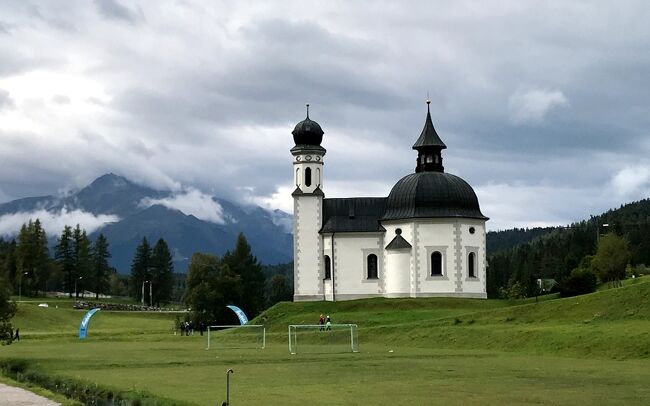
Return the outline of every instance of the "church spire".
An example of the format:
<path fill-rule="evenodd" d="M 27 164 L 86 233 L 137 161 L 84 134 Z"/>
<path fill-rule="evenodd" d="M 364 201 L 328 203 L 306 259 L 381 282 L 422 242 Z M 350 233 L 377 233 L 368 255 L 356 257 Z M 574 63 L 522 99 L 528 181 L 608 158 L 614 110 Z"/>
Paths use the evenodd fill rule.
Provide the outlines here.
<path fill-rule="evenodd" d="M 430 106 L 431 100 L 427 100 L 427 115 L 424 127 L 418 139 L 415 143 L 412 148 L 418 150 L 422 147 L 438 147 L 442 149 L 446 149 L 446 146 L 437 133 L 433 125 L 431 116 L 430 111 Z"/>
<path fill-rule="evenodd" d="M 418 151 L 418 155 L 416 168 L 416 172 L 434 171 L 439 172 L 444 172 L 444 168 L 442 164 L 441 150 L 447 148 L 437 133 L 433 125 L 430 112 L 430 106 L 431 100 L 427 99 L 427 114 L 424 127 L 419 137 L 412 148 Z"/>

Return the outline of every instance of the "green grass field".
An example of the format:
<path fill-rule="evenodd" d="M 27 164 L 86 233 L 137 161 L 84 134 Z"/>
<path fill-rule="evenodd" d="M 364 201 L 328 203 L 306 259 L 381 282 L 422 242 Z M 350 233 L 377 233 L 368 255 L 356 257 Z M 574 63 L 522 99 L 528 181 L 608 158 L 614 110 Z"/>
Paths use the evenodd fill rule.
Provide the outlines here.
<path fill-rule="evenodd" d="M 205 351 L 205 336 L 181 337 L 170 332 L 175 314 L 101 312 L 92 320 L 87 341 L 74 338 L 83 313 L 59 304 L 59 308 L 38 308 L 35 303 L 22 303 L 14 324 L 22 329 L 22 342 L 0 348 L 0 363 L 22 364 L 25 378 L 31 373 L 63 382 L 79 382 L 115 393 L 126 392 L 140 396 L 143 404 L 181 404 L 216 405 L 225 399 L 225 369 L 233 368 L 231 403 L 237 405 L 316 405 L 543 404 L 650 404 L 650 278 L 645 277 L 625 286 L 575 298 L 514 301 L 451 299 L 374 299 L 334 303 L 280 303 L 251 322 L 267 325 L 267 349 L 219 349 L 219 334 L 214 338 L 217 349 Z M 320 313 L 331 314 L 333 322 L 359 324 L 360 353 L 328 353 L 328 345 L 315 346 L 320 353 L 305 352 L 290 356 L 287 347 L 287 324 L 315 324 Z"/>

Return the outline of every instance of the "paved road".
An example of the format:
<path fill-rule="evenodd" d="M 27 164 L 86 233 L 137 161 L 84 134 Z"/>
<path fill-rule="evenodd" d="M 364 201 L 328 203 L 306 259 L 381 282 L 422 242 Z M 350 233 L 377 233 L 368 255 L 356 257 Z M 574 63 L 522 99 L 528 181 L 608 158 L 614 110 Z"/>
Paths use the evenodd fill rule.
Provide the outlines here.
<path fill-rule="evenodd" d="M 0 406 L 60 406 L 60 404 L 38 395 L 23 389 L 9 386 L 0 383 Z"/>

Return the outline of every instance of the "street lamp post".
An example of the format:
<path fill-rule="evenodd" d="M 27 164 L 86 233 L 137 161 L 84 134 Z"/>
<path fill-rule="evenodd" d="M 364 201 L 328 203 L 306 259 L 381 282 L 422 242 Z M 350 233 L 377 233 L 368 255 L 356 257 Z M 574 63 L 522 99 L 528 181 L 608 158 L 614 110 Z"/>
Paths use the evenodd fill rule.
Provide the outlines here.
<path fill-rule="evenodd" d="M 230 390 L 230 374 L 234 373 L 235 372 L 231 369 L 228 369 L 226 373 L 227 378 L 226 395 L 226 399 L 225 406 L 230 406 L 229 396 Z"/>
<path fill-rule="evenodd" d="M 141 299 L 141 305 L 144 306 L 145 294 L 145 284 L 149 282 L 150 281 L 144 280 L 142 284 Z"/>
<path fill-rule="evenodd" d="M 76 279 L 75 280 L 75 298 L 78 299 L 78 297 L 77 282 L 82 279 L 83 279 L 83 276 L 81 276 Z"/>
<path fill-rule="evenodd" d="M 27 275 L 29 273 L 27 272 L 23 272 L 21 275 L 19 283 L 19 302 L 21 301 L 22 291 L 22 285 L 23 275 Z"/>

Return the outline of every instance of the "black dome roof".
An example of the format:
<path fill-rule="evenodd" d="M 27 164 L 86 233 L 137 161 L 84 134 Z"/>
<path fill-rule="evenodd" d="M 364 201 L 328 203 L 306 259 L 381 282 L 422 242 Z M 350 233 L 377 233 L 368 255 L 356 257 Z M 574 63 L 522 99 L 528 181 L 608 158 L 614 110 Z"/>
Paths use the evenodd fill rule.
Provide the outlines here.
<path fill-rule="evenodd" d="M 307 116 L 307 118 L 297 124 L 292 132 L 295 144 L 298 145 L 313 145 L 320 146 L 324 132 L 320 126 L 317 122 L 312 120 Z"/>
<path fill-rule="evenodd" d="M 420 172 L 408 175 L 399 180 L 392 189 L 387 199 L 383 220 L 442 217 L 460 217 L 481 219 L 488 220 L 481 212 L 477 196 L 471 186 L 460 177 L 447 173 L 430 171 L 432 172 Z"/>

